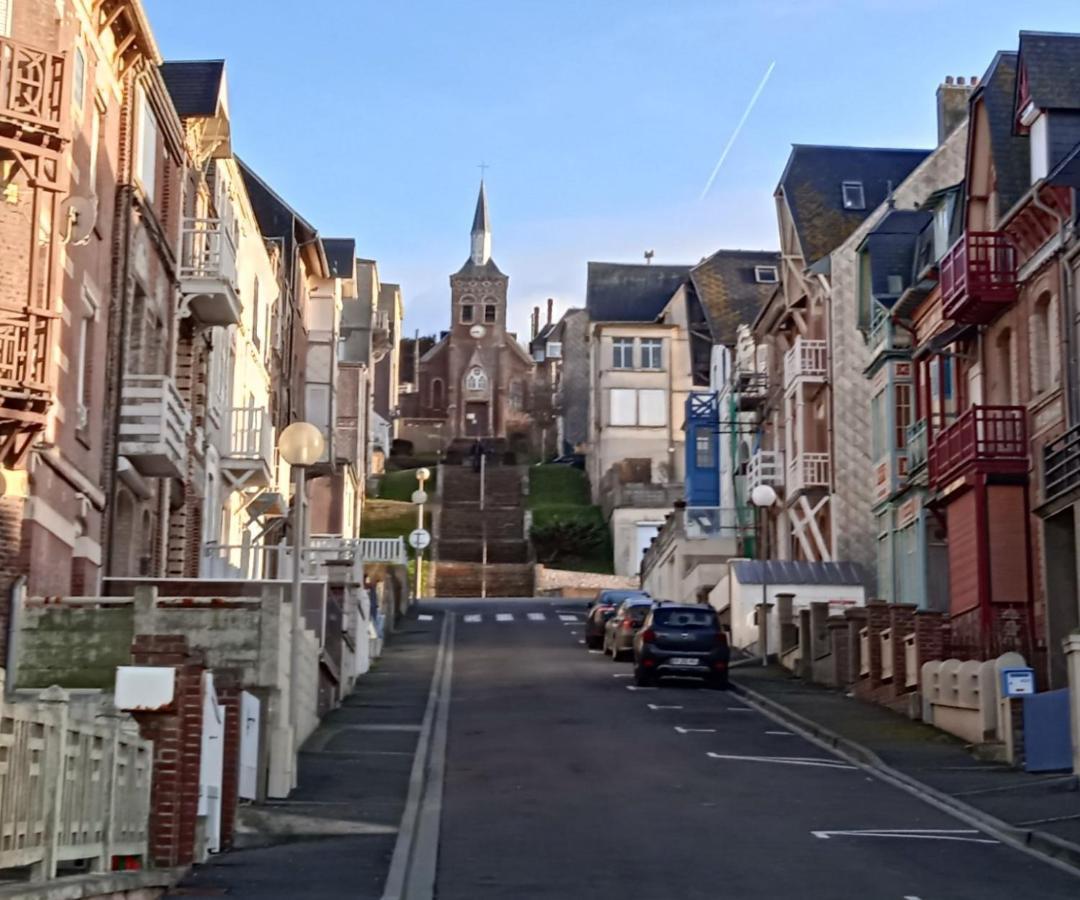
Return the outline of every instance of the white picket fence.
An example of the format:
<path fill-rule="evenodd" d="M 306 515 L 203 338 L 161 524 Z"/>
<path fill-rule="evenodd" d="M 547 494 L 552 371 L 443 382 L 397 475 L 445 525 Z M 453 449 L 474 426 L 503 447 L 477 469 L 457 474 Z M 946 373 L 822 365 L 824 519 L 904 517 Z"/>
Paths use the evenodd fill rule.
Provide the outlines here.
<path fill-rule="evenodd" d="M 121 714 L 85 718 L 70 707 L 67 692 L 53 686 L 31 700 L 4 700 L 4 671 L 0 668 L 0 878 L 5 870 L 29 869 L 33 881 L 49 880 L 65 862 L 84 861 L 91 871 L 108 871 L 112 856 L 146 857 L 153 743 L 139 737 L 134 720 Z"/>

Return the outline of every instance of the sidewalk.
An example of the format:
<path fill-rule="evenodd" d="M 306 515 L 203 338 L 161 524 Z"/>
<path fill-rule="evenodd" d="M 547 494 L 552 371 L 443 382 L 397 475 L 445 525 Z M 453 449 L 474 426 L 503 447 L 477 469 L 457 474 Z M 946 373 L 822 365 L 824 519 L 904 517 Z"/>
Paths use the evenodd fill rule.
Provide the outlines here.
<path fill-rule="evenodd" d="M 1065 774 L 1028 774 L 1003 764 L 979 761 L 965 749 L 965 744 L 953 736 L 880 707 L 852 698 L 841 692 L 801 681 L 779 666 L 744 665 L 732 669 L 733 690 L 744 693 L 769 710 L 864 763 L 882 771 L 920 793 L 980 819 L 990 827 L 1014 831 L 1012 836 L 1043 852 L 1080 867 L 1080 794 L 1076 776 Z"/>
<path fill-rule="evenodd" d="M 246 900 L 294 900 L 301 897 L 359 900 L 378 900 L 381 896 L 407 797 L 414 754 L 430 688 L 439 629 L 418 627 L 415 618 L 399 619 L 399 628 L 370 673 L 360 677 L 355 691 L 325 719 L 300 750 L 299 787 L 286 799 L 241 807 L 237 843 L 242 848 L 223 853 L 194 869 L 167 897 L 225 895 Z"/>

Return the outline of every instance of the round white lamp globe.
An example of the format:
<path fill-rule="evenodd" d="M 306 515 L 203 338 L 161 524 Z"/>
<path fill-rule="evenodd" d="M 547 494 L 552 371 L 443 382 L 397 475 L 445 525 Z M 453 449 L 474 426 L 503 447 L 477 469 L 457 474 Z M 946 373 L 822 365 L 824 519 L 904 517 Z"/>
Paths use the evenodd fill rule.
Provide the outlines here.
<path fill-rule="evenodd" d="M 762 484 L 755 487 L 751 494 L 751 501 L 754 506 L 759 507 L 770 507 L 776 502 L 777 498 L 775 490 L 769 485 Z"/>
<path fill-rule="evenodd" d="M 431 473 L 429 469 L 425 467 L 417 469 L 416 476 L 417 480 L 421 482 L 425 481 L 431 477 Z"/>
<path fill-rule="evenodd" d="M 278 440 L 278 448 L 283 459 L 291 466 L 308 467 L 319 461 L 323 455 L 325 443 L 322 433 L 315 425 L 304 421 L 291 423 L 281 433 Z"/>

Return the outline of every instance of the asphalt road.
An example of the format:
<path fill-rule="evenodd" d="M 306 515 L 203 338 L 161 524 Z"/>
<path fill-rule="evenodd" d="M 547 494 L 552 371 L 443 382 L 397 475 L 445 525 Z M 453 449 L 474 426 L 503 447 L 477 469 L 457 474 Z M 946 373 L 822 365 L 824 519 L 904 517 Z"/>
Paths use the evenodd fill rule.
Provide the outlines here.
<path fill-rule="evenodd" d="M 426 627 L 439 630 L 443 613 L 455 615 L 456 632 L 437 868 L 437 897 L 442 900 L 573 898 L 600 900 L 631 898 L 797 898 L 888 900 L 1018 900 L 1080 897 L 1080 879 L 1010 846 L 843 761 L 743 703 L 736 695 L 679 684 L 632 691 L 631 666 L 585 650 L 582 641 L 583 604 L 546 601 L 428 601 Z"/>

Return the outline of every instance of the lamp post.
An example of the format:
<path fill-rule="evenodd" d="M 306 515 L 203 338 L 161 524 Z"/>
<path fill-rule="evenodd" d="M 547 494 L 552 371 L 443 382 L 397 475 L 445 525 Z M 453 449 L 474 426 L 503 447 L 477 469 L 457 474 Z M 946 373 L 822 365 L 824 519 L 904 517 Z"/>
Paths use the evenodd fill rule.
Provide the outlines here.
<path fill-rule="evenodd" d="M 295 471 L 295 491 L 293 515 L 293 549 L 291 595 L 292 650 L 291 654 L 290 701 L 290 720 L 293 730 L 294 749 L 299 743 L 298 723 L 300 703 L 298 677 L 300 662 L 301 614 L 301 569 L 305 534 L 305 491 L 306 469 L 320 460 L 324 452 L 325 444 L 321 431 L 313 424 L 301 421 L 290 424 L 281 433 L 278 440 L 278 449 L 281 456 Z"/>
<path fill-rule="evenodd" d="M 764 567 L 764 531 L 763 522 L 766 510 L 776 503 L 777 497 L 775 490 L 768 484 L 759 484 L 751 491 L 751 502 L 757 510 L 758 526 L 758 542 L 757 554 L 763 563 L 762 580 L 762 598 L 759 608 L 759 628 L 762 662 L 763 667 L 768 665 L 768 617 L 767 586 Z"/>
<path fill-rule="evenodd" d="M 419 487 L 414 497 L 417 504 L 417 530 L 424 530 L 424 507 L 427 497 L 424 486 L 431 474 L 429 468 L 421 467 L 415 472 Z M 423 547 L 417 547 L 415 587 L 416 601 L 420 600 L 422 588 L 422 575 Z"/>

